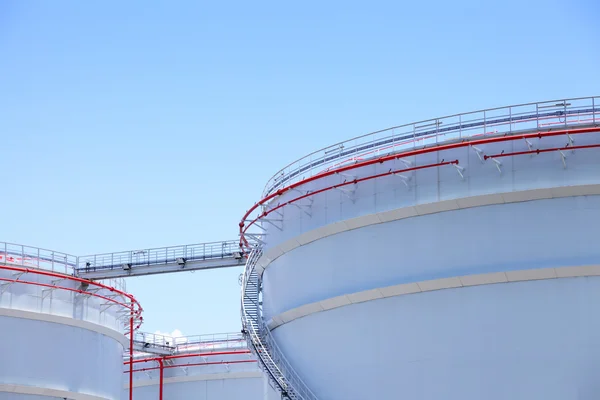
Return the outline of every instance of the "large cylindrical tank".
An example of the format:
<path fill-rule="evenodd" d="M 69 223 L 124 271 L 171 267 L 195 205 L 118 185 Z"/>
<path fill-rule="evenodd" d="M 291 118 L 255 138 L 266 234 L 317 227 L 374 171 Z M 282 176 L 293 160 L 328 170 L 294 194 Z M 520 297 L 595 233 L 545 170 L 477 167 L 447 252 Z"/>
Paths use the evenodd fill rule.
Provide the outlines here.
<path fill-rule="evenodd" d="M 0 243 L 0 328 L 2 333 L 0 343 L 0 400 L 54 399 L 107 400 L 120 400 L 122 389 L 122 372 L 123 352 L 128 343 L 124 330 L 132 307 L 138 312 L 135 301 L 125 293 L 122 281 L 112 280 L 105 285 L 82 280 L 72 275 L 76 257 L 54 251 L 4 243 Z"/>
<path fill-rule="evenodd" d="M 230 333 L 171 338 L 164 339 L 161 335 L 146 334 L 142 341 L 139 334 L 136 338 L 136 343 L 142 343 L 142 351 L 144 350 L 143 341 L 150 349 L 154 349 L 155 353 L 136 353 L 133 366 L 134 381 L 133 386 L 134 400 L 180 399 L 215 400 L 233 400 L 237 399 L 260 400 L 279 400 L 280 396 L 259 367 L 256 359 L 249 351 L 241 334 Z M 123 371 L 124 379 L 123 400 L 129 399 L 129 385 L 128 378 L 130 366 L 127 360 Z M 161 355 L 161 348 L 168 350 Z"/>
<path fill-rule="evenodd" d="M 382 398 L 487 400 L 572 399 L 597 399 L 600 389 L 597 372 L 600 368 L 600 314 L 596 310 L 600 304 L 600 184 L 600 97 L 507 107 L 420 122 L 369 135 L 324 149 L 282 170 L 268 184 L 258 221 L 266 232 L 261 260 L 263 315 L 281 351 L 317 398 L 323 400 L 378 399 Z"/>

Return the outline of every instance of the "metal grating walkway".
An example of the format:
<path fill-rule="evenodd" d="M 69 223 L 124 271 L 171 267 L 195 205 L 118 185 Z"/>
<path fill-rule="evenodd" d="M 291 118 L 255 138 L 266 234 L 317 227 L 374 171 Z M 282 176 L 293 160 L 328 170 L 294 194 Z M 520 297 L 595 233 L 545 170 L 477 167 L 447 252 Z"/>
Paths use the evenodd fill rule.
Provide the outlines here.
<path fill-rule="evenodd" d="M 243 255 L 239 252 L 239 240 L 231 240 L 227 241 L 196 244 L 110 253 L 81 256 L 77 257 L 77 266 L 74 272 L 78 277 L 95 280 L 122 277 L 141 276 L 145 275 L 231 267 L 240 267 L 244 265 Z"/>

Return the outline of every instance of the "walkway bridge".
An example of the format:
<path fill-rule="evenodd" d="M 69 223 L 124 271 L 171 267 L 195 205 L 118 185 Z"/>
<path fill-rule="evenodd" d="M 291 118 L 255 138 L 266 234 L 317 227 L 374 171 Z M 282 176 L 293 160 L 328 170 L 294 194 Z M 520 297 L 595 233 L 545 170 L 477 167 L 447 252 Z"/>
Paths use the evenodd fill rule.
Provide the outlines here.
<path fill-rule="evenodd" d="M 162 356 L 193 353 L 204 353 L 219 352 L 235 350 L 247 350 L 246 340 L 243 334 L 239 333 L 232 333 L 212 334 L 189 336 L 173 336 L 151 333 L 136 331 L 134 338 L 134 349 L 135 353 L 152 354 Z"/>
<path fill-rule="evenodd" d="M 90 255 L 77 257 L 77 265 L 75 269 L 75 274 L 82 278 L 95 280 L 157 274 L 244 266 L 245 261 L 239 246 L 239 240 L 230 240 L 226 241 L 175 246 Z"/>

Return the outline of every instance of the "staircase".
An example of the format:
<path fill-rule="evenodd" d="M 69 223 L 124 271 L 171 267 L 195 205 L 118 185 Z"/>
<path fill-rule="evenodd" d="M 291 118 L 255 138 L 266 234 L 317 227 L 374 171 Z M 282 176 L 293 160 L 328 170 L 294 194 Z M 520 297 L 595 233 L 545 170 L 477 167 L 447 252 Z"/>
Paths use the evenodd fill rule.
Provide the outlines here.
<path fill-rule="evenodd" d="M 256 264 L 262 254 L 262 248 L 256 245 L 247 260 L 242 283 L 242 314 L 243 332 L 252 352 L 256 354 L 261 366 L 267 374 L 271 382 L 281 393 L 283 398 L 294 400 L 317 400 L 316 396 L 308 388 L 293 369 L 277 345 L 271 333 L 262 319 L 261 286 L 261 280 L 262 274 L 257 271 Z"/>

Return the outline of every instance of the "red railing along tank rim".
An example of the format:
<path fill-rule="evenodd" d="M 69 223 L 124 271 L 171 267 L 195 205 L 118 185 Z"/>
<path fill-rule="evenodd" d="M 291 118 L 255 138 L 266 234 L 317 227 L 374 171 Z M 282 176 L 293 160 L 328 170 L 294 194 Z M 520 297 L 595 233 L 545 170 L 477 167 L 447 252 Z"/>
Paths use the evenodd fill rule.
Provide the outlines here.
<path fill-rule="evenodd" d="M 472 140 L 465 139 L 459 142 L 445 144 L 397 153 L 360 162 L 320 173 L 289 185 L 276 191 L 265 197 L 251 207 L 244 215 L 239 225 L 240 241 L 240 247 L 243 252 L 245 248 L 249 248 L 249 244 L 245 237 L 247 230 L 262 218 L 279 209 L 302 199 L 339 187 L 385 176 L 414 170 L 453 164 L 458 164 L 458 160 L 403 169 L 361 178 L 330 186 L 299 196 L 262 213 L 246 224 L 250 215 L 259 207 L 279 196 L 302 185 L 330 176 L 363 167 L 397 159 L 469 146 L 480 145 L 509 141 L 530 139 L 566 135 L 572 135 L 599 132 L 600 127 L 589 127 L 591 128 L 568 129 L 549 131 L 538 131 L 533 133 L 514 135 L 508 133 L 502 136 Z M 569 146 L 563 148 L 543 149 L 516 153 L 507 155 L 531 154 L 537 152 L 546 152 L 564 150 L 586 149 L 600 147 L 599 145 Z M 494 156 L 486 156 L 486 159 Z"/>
<path fill-rule="evenodd" d="M 64 274 L 37 269 L 4 265 L 0 265 L 0 269 L 25 274 L 33 274 L 52 278 L 56 278 L 85 284 L 109 291 L 130 300 L 130 303 L 124 303 L 117 300 L 97 293 L 84 290 L 71 288 L 54 284 L 26 281 L 19 278 L 12 279 L 6 278 L 0 278 L 0 281 L 9 283 L 33 285 L 83 294 L 105 300 L 130 310 L 139 322 L 135 329 L 139 328 L 143 320 L 141 316 L 143 309 L 140 304 L 133 295 L 104 284 L 98 282 Z"/>

